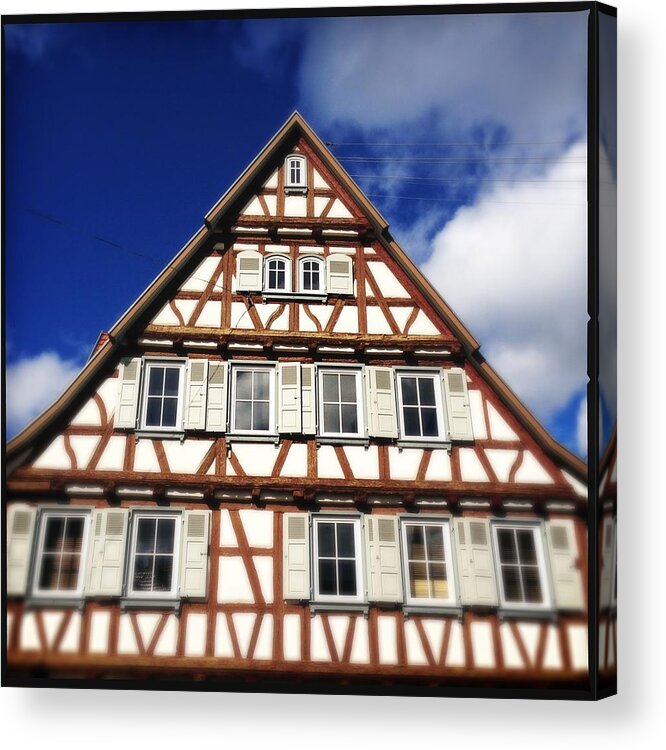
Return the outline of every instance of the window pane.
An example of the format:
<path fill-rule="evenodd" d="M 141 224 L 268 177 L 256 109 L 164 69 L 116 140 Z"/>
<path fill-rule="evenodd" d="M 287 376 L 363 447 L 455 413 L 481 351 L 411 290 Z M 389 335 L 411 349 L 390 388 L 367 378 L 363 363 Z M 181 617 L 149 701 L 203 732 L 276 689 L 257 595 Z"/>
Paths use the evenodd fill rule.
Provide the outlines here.
<path fill-rule="evenodd" d="M 341 399 L 344 402 L 356 403 L 356 376 L 352 374 L 342 374 L 340 377 Z"/>
<path fill-rule="evenodd" d="M 63 546 L 63 551 L 73 553 L 77 553 L 81 551 L 83 537 L 84 521 L 82 517 L 77 518 L 69 517 L 65 527 L 65 536 Z"/>
<path fill-rule="evenodd" d="M 159 553 L 173 553 L 174 545 L 175 526 L 176 520 L 171 518 L 169 519 L 158 519 L 156 550 Z"/>
<path fill-rule="evenodd" d="M 251 403 L 246 401 L 236 401 L 235 408 L 235 428 L 239 430 L 251 430 Z"/>
<path fill-rule="evenodd" d="M 164 368 L 158 367 L 149 367 L 149 380 L 148 395 L 162 395 L 163 390 Z"/>
<path fill-rule="evenodd" d="M 401 384 L 402 400 L 404 405 L 414 405 L 418 404 L 417 396 L 416 379 L 407 377 L 400 377 Z"/>
<path fill-rule="evenodd" d="M 262 371 L 260 372 L 254 372 L 253 394 L 254 400 L 269 400 L 270 373 L 266 371 Z"/>
<path fill-rule="evenodd" d="M 339 393 L 338 378 L 337 374 L 325 373 L 323 375 L 323 398 L 325 402 L 330 402 L 339 401 Z"/>
<path fill-rule="evenodd" d="M 404 407 L 403 412 L 405 431 L 405 435 L 410 436 L 421 436 L 419 413 L 418 407 Z"/>
<path fill-rule="evenodd" d="M 537 567 L 522 567 L 524 589 L 525 593 L 525 601 L 531 603 L 541 603 L 543 600 L 539 571 Z"/>
<path fill-rule="evenodd" d="M 147 399 L 146 422 L 146 426 L 160 426 L 161 420 L 162 399 L 158 397 L 150 397 Z"/>
<path fill-rule="evenodd" d="M 537 560 L 534 533 L 531 529 L 522 529 L 516 531 L 521 563 L 536 564 Z"/>
<path fill-rule="evenodd" d="M 64 532 L 65 519 L 61 517 L 49 517 L 46 522 L 46 526 L 43 551 L 60 551 L 62 540 Z"/>
<path fill-rule="evenodd" d="M 418 383 L 419 397 L 421 405 L 435 406 L 436 402 L 435 399 L 434 378 L 422 378 L 424 377 L 418 379 Z"/>
<path fill-rule="evenodd" d="M 356 595 L 356 566 L 354 560 L 342 560 L 338 562 L 339 590 L 340 595 L 352 596 Z"/>
<path fill-rule="evenodd" d="M 170 556 L 159 556 L 155 558 L 155 570 L 152 591 L 170 591 L 172 582 L 173 558 L 174 557 Z"/>
<path fill-rule="evenodd" d="M 153 557 L 149 555 L 138 555 L 135 557 L 134 570 L 134 574 L 132 586 L 132 591 L 150 591 L 152 587 L 152 569 Z"/>
<path fill-rule="evenodd" d="M 339 408 L 337 404 L 324 404 L 324 431 L 328 433 L 340 433 L 340 425 Z"/>
<path fill-rule="evenodd" d="M 426 534 L 426 542 L 429 560 L 438 561 L 444 561 L 445 557 L 444 550 L 443 529 L 441 527 L 431 526 L 426 526 L 425 530 Z"/>
<path fill-rule="evenodd" d="M 318 563 L 319 573 L 319 593 L 325 595 L 333 595 L 337 594 L 336 575 L 336 565 L 335 560 L 326 560 L 320 559 Z"/>
<path fill-rule="evenodd" d="M 52 590 L 57 588 L 58 581 L 57 580 L 60 557 L 59 555 L 44 554 L 42 558 L 41 567 L 39 578 L 38 585 L 41 590 Z"/>
<path fill-rule="evenodd" d="M 136 548 L 136 552 L 139 553 L 154 552 L 155 530 L 156 519 L 140 518 L 138 522 Z"/>
<path fill-rule="evenodd" d="M 502 567 L 502 573 L 505 593 L 505 597 L 508 602 L 522 602 L 522 596 L 518 570 L 518 567 L 511 567 Z"/>
<path fill-rule="evenodd" d="M 248 400 L 251 398 L 252 390 L 252 372 L 248 371 L 236 371 L 236 398 Z"/>
<path fill-rule="evenodd" d="M 425 598 L 429 597 L 429 590 L 427 576 L 426 564 L 422 562 L 409 562 L 410 596 L 414 598 Z"/>
<path fill-rule="evenodd" d="M 59 582 L 58 583 L 58 589 L 69 591 L 76 590 L 78 582 L 79 573 L 80 555 L 76 554 L 64 555 L 61 562 Z"/>
<path fill-rule="evenodd" d="M 179 382 L 180 370 L 173 368 L 166 368 L 165 373 L 165 377 L 164 394 L 168 396 L 178 396 Z"/>
<path fill-rule="evenodd" d="M 407 549 L 407 555 L 409 560 L 425 560 L 425 555 L 424 538 L 423 527 L 420 525 L 410 525 L 406 527 Z"/>
<path fill-rule="evenodd" d="M 446 565 L 438 563 L 436 564 L 431 564 L 429 569 L 430 579 L 430 590 L 432 598 L 443 599 L 449 599 L 449 587 L 446 572 Z"/>
<path fill-rule="evenodd" d="M 284 269 L 278 269 L 277 275 L 276 288 L 281 290 L 286 288 L 286 275 Z"/>
<path fill-rule="evenodd" d="M 355 404 L 343 404 L 341 408 L 342 416 L 342 433 L 358 433 L 358 427 L 357 408 Z"/>
<path fill-rule="evenodd" d="M 318 543 L 318 553 L 320 557 L 331 557 L 335 556 L 335 525 L 332 523 L 317 523 Z"/>
<path fill-rule="evenodd" d="M 178 402 L 177 398 L 165 398 L 163 405 L 161 426 L 166 427 L 175 427 L 177 424 L 177 412 Z"/>
<path fill-rule="evenodd" d="M 421 408 L 422 430 L 423 437 L 437 437 L 439 433 L 437 421 L 437 413 L 435 408 Z"/>
<path fill-rule="evenodd" d="M 337 553 L 339 557 L 349 557 L 353 558 L 355 554 L 354 535 L 354 531 L 353 524 L 349 523 L 339 523 L 337 526 L 337 535 L 338 549 Z"/>
<path fill-rule="evenodd" d="M 319 290 L 320 286 L 320 278 L 319 267 L 315 264 L 313 267 L 311 275 L 311 284 L 310 289 L 315 290 Z"/>
<path fill-rule="evenodd" d="M 254 406 L 252 428 L 254 430 L 263 430 L 265 431 L 269 429 L 270 425 L 269 402 L 255 402 Z"/>
<path fill-rule="evenodd" d="M 500 559 L 502 563 L 517 563 L 518 561 L 513 529 L 498 529 L 497 534 Z"/>

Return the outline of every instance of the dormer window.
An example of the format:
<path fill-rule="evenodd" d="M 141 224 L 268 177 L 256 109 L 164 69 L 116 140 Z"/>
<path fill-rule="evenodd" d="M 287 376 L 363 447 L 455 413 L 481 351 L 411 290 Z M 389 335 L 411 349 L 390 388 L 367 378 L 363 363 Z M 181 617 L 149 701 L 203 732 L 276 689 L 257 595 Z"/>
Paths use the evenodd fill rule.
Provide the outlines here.
<path fill-rule="evenodd" d="M 285 188 L 287 192 L 305 192 L 307 189 L 307 180 L 306 161 L 305 157 L 297 155 L 291 155 L 287 157 L 285 167 Z"/>
<path fill-rule="evenodd" d="M 265 264 L 265 291 L 278 292 L 291 292 L 291 271 L 290 262 L 287 258 L 281 257 L 270 257 Z"/>

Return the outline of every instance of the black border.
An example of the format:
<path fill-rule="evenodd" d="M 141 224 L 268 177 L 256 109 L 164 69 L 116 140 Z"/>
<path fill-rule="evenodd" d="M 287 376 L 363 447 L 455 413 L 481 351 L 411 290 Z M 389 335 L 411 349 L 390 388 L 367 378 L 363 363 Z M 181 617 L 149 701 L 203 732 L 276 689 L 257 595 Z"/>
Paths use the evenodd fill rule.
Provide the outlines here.
<path fill-rule="evenodd" d="M 588 624 L 589 682 L 583 677 L 580 688 L 533 688 L 495 685 L 490 686 L 481 678 L 470 679 L 468 685 L 444 685 L 426 688 L 413 681 L 376 684 L 371 680 L 340 685 L 324 679 L 299 679 L 298 685 L 287 679 L 266 678 L 242 683 L 232 678 L 212 678 L 204 681 L 165 679 L 56 678 L 10 674 L 7 669 L 6 566 L 2 565 L 2 620 L 0 627 L 2 642 L 2 687 L 50 688 L 216 692 L 398 696 L 568 700 L 596 700 L 616 693 L 616 683 L 599 685 L 598 643 L 598 545 L 597 541 L 599 457 L 598 441 L 599 409 L 598 399 L 599 353 L 598 321 L 599 299 L 599 189 L 598 182 L 599 148 L 599 12 L 617 18 L 617 8 L 598 2 L 541 2 L 537 3 L 457 4 L 442 6 L 380 6 L 312 8 L 242 9 L 223 11 L 171 11 L 4 15 L 1 20 L 2 29 L 1 52 L 5 61 L 5 25 L 58 23 L 188 21 L 313 17 L 317 18 L 379 16 L 573 12 L 588 11 L 588 94 L 587 99 L 588 135 L 588 349 Z M 2 309 L 4 314 L 6 299 L 6 191 L 6 168 L 3 160 L 2 179 L 2 250 L 0 261 Z M 1 100 L 3 105 L 1 145 L 3 156 L 6 148 L 5 125 L 6 79 L 3 65 Z M 6 453 L 6 391 L 2 389 L 2 417 L 3 459 Z M 3 470 L 1 482 L 2 510 L 7 510 L 7 477 Z M 3 372 L 6 372 L 6 346 L 3 317 L 3 333 L 0 349 Z M 6 546 L 6 524 L 3 524 L 1 555 L 4 561 Z"/>

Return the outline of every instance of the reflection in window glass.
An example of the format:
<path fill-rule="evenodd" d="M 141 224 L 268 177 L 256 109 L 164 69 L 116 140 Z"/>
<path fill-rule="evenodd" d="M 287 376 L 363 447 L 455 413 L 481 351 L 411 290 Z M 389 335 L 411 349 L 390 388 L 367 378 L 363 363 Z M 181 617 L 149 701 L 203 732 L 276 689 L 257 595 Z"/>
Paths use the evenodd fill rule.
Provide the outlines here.
<path fill-rule="evenodd" d="M 176 524 L 178 519 L 174 517 L 140 517 L 135 518 L 135 539 L 134 560 L 132 582 L 132 591 L 153 593 L 158 592 L 171 593 L 174 586 L 174 573 Z"/>
<path fill-rule="evenodd" d="M 256 370 L 242 369 L 234 369 L 235 389 L 234 414 L 234 429 L 238 431 L 254 431 L 267 432 L 271 430 L 270 407 L 272 370 L 264 368 Z"/>
<path fill-rule="evenodd" d="M 44 515 L 41 548 L 38 555 L 37 568 L 37 587 L 39 591 L 68 591 L 75 592 L 79 587 L 79 576 L 81 568 L 81 558 L 86 520 L 83 516 L 67 515 L 49 515 Z"/>
<path fill-rule="evenodd" d="M 544 602 L 544 594 L 536 543 L 536 536 L 537 530 L 533 528 L 503 528 L 497 528 L 496 535 L 504 595 L 506 603 L 533 604 L 540 604 Z"/>

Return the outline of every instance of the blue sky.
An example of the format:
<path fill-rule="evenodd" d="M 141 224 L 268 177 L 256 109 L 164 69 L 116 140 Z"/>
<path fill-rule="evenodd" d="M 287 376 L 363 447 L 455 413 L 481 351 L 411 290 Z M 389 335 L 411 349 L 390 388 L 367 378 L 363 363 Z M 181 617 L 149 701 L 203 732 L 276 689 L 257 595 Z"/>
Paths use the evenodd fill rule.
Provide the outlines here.
<path fill-rule="evenodd" d="M 587 14 L 474 15 L 380 18 L 68 24 L 6 26 L 6 318 L 8 434 L 13 434 L 58 394 L 84 362 L 100 330 L 107 330 L 200 225 L 203 215 L 295 108 L 300 110 L 388 219 L 394 234 L 477 336 L 487 357 L 558 439 L 577 451 L 584 435 L 585 341 L 586 238 L 585 173 Z"/>

